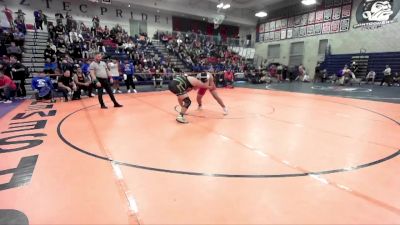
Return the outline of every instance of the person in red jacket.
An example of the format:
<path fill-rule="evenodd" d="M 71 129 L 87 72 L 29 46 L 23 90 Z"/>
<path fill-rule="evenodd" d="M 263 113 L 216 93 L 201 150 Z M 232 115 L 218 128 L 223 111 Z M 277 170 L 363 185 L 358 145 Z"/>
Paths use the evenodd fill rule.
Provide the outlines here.
<path fill-rule="evenodd" d="M 12 103 L 11 98 L 15 96 L 16 90 L 16 85 L 11 78 L 5 75 L 3 70 L 0 70 L 0 92 L 1 98 L 5 100 L 4 103 Z"/>
<path fill-rule="evenodd" d="M 233 88 L 234 76 L 233 71 L 230 70 L 232 69 L 227 69 L 229 70 L 225 71 L 224 76 L 224 78 L 226 85 L 227 88 Z"/>

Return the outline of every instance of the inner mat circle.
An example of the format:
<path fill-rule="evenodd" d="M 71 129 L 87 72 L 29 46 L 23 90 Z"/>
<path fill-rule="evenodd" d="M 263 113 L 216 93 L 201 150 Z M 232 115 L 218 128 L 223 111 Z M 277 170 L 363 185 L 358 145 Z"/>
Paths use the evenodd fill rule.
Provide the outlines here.
<path fill-rule="evenodd" d="M 256 178 L 305 176 L 312 174 L 325 174 L 349 171 L 375 165 L 395 157 L 400 153 L 399 149 L 400 131 L 396 121 L 379 113 L 356 107 L 317 99 L 308 99 L 301 103 L 295 99 L 282 96 L 252 95 L 233 92 L 224 92 L 223 99 L 230 104 L 231 113 L 236 109 L 243 115 L 252 115 L 257 114 L 263 116 L 250 116 L 235 120 L 222 119 L 214 120 L 197 117 L 189 118 L 190 124 L 183 125 L 175 122 L 176 111 L 172 108 L 176 105 L 176 99 L 166 94 L 146 96 L 140 98 L 130 97 L 124 100 L 124 108 L 120 109 L 101 110 L 97 107 L 86 107 L 72 113 L 63 119 L 58 126 L 58 134 L 63 141 L 74 149 L 91 156 L 105 160 L 112 160 L 118 164 L 152 171 L 179 174 L 206 176 Z M 217 112 L 221 108 L 210 98 L 205 98 L 204 103 L 211 112 Z M 391 128 L 394 136 L 390 141 L 376 134 Z M 270 115 L 270 105 L 274 105 L 275 113 Z M 104 152 L 110 152 L 112 159 L 108 157 Z"/>

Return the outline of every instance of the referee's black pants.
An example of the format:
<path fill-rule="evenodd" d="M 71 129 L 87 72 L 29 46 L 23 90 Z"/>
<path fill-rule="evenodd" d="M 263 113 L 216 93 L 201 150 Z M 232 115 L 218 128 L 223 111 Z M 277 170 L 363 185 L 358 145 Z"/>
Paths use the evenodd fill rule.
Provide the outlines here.
<path fill-rule="evenodd" d="M 100 88 L 96 86 L 96 87 L 98 91 L 98 99 L 101 106 L 105 106 L 103 99 L 103 89 L 105 89 L 114 104 L 114 106 L 119 105 L 119 104 L 116 100 L 110 86 L 108 79 L 104 78 L 97 78 L 97 80 L 101 83 L 101 87 Z"/>

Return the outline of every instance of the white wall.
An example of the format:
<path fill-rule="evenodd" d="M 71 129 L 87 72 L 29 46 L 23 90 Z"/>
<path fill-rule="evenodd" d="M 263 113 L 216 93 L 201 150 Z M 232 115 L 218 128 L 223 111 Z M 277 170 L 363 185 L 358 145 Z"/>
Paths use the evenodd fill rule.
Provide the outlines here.
<path fill-rule="evenodd" d="M 280 58 L 274 61 L 287 65 L 289 62 L 290 47 L 293 42 L 304 42 L 305 50 L 304 60 L 303 62 L 306 68 L 313 77 L 314 74 L 314 69 L 318 61 L 322 59 L 318 57 L 319 40 L 324 39 L 328 39 L 333 54 L 339 54 L 360 53 L 360 49 L 365 49 L 369 52 L 389 52 L 400 51 L 400 44 L 399 40 L 400 34 L 400 22 L 393 23 L 374 30 L 363 30 L 361 27 L 356 29 L 352 27 L 357 24 L 356 17 L 356 10 L 361 1 L 362 0 L 354 0 L 353 5 L 353 9 L 350 29 L 348 32 L 325 35 L 321 35 L 310 37 L 285 40 L 265 43 L 256 43 L 256 55 L 260 56 L 266 59 L 268 47 L 270 45 L 280 44 L 281 47 Z M 400 20 L 400 12 L 397 16 L 397 20 Z"/>
<path fill-rule="evenodd" d="M 253 35 L 252 36 L 252 43 L 255 43 L 256 39 L 256 31 L 255 27 L 254 27 L 243 26 L 239 27 L 239 35 L 240 39 L 246 40 L 246 36 L 249 34 Z"/>
<path fill-rule="evenodd" d="M 69 9 L 69 14 L 72 15 L 75 20 L 82 21 L 89 26 L 93 25 L 91 21 L 94 15 L 99 16 L 101 26 L 107 25 L 110 27 L 119 24 L 128 32 L 130 32 L 129 19 L 139 20 L 146 19 L 146 16 L 141 14 L 143 13 L 147 15 L 147 26 L 148 34 L 152 35 L 159 29 L 168 31 L 172 31 L 172 16 L 167 14 L 160 14 L 143 10 L 139 10 L 134 8 L 128 8 L 128 6 L 121 7 L 98 3 L 92 3 L 88 1 L 78 0 L 66 0 L 62 1 L 58 0 L 49 0 L 49 7 L 48 9 L 46 0 L 27 0 L 23 1 L 23 5 L 21 5 L 21 0 L 4 0 L 0 2 L 1 10 L 6 6 L 15 12 L 20 9 L 26 13 L 26 23 L 34 23 L 33 11 L 39 9 L 40 9 L 49 17 L 54 19 L 54 14 L 58 12 L 65 14 Z M 117 15 L 117 10 L 121 10 L 122 18 Z M 106 8 L 108 11 L 101 14 L 102 7 Z"/>

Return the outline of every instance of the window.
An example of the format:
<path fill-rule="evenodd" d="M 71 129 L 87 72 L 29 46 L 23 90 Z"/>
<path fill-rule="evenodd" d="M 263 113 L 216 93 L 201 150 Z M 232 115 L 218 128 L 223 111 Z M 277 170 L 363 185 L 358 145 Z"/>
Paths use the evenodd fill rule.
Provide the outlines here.
<path fill-rule="evenodd" d="M 278 45 L 269 45 L 268 48 L 268 53 L 267 55 L 268 59 L 275 59 L 280 58 L 280 44 L 276 44 Z"/>
<path fill-rule="evenodd" d="M 303 64 L 304 50 L 304 42 L 296 42 L 291 44 L 289 60 L 289 66 L 297 66 Z"/>
<path fill-rule="evenodd" d="M 323 39 L 319 41 L 318 55 L 325 55 L 328 45 L 328 41 L 327 39 Z"/>

